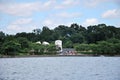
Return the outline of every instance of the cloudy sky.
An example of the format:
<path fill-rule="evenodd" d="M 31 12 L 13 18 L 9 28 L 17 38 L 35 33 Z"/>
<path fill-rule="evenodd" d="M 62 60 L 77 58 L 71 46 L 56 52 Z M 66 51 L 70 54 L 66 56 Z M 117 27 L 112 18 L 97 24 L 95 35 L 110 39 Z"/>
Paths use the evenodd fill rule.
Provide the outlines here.
<path fill-rule="evenodd" d="M 113 25 L 117 27 L 120 27 L 120 0 L 0 0 L 0 31 L 2 31 L 9 34 L 14 34 L 20 32 L 30 32 L 34 29 L 38 28 L 42 28 L 43 26 L 47 26 L 51 29 L 53 29 L 59 25 L 61 25 L 60 24 L 69 26 L 69 25 L 73 23 L 77 23 L 86 27 L 89 25 L 93 25 L 97 24 L 104 23 L 108 25 Z"/>

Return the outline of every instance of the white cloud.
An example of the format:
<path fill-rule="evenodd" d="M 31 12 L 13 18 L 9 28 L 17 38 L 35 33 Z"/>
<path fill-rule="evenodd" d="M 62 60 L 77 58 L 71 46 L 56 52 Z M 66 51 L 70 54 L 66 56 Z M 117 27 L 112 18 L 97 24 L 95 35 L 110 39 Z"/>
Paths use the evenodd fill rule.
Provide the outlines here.
<path fill-rule="evenodd" d="M 50 29 L 54 29 L 56 27 L 60 25 L 64 25 L 69 26 L 74 22 L 66 21 L 59 20 L 53 19 L 47 19 L 43 21 L 42 25 L 45 26 L 49 27 Z"/>
<path fill-rule="evenodd" d="M 59 23 L 56 19 L 56 21 L 51 19 L 47 19 L 43 21 L 42 24 L 44 26 L 46 26 L 50 28 L 51 29 L 53 29 L 59 25 Z"/>
<path fill-rule="evenodd" d="M 101 4 L 102 6 L 102 3 L 107 3 L 105 4 L 109 3 L 113 3 L 118 4 L 119 7 L 120 5 L 120 0 L 82 0 L 84 1 L 80 0 L 83 5 L 83 6 L 92 7 L 96 7 Z"/>
<path fill-rule="evenodd" d="M 83 21 L 83 26 L 87 26 L 86 27 L 90 25 L 95 25 L 99 23 L 99 21 L 95 18 L 89 18 L 91 19 L 86 19 L 84 23 Z"/>
<path fill-rule="evenodd" d="M 88 7 L 95 7 L 99 5 L 99 4 L 107 1 L 111 1 L 109 0 L 86 0 L 82 1 L 83 4 Z"/>
<path fill-rule="evenodd" d="M 54 2 L 55 4 L 54 0 L 50 0 L 52 1 L 43 2 L 45 3 L 40 2 L 36 2 L 26 3 L 6 3 L 8 4 L 4 3 L 1 3 L 0 6 L 0 11 L 11 15 L 18 16 L 28 16 L 32 14 L 36 11 L 42 11 L 47 10 L 53 7 Z"/>
<path fill-rule="evenodd" d="M 32 32 L 32 30 L 38 28 L 34 25 L 8 25 L 6 29 L 4 29 L 4 33 L 5 32 L 9 34 L 13 34 L 21 32 Z"/>
<path fill-rule="evenodd" d="M 102 14 L 102 18 L 113 18 L 111 19 L 116 18 L 120 18 L 120 9 L 112 9 L 114 10 L 109 10 L 105 12 Z"/>
<path fill-rule="evenodd" d="M 12 31 L 14 32 L 22 30 L 20 29 L 22 28 L 18 25 L 11 24 L 7 26 L 7 30 Z"/>
<path fill-rule="evenodd" d="M 14 4 L 1 4 L 0 7 L 0 11 L 6 13 L 17 16 L 25 16 L 33 14 L 31 13 L 37 8 L 32 7 L 36 4 L 37 6 L 38 2 L 37 4 L 35 3 L 18 3 L 20 4 L 16 3 L 12 3 Z"/>
<path fill-rule="evenodd" d="M 22 18 L 17 20 L 13 22 L 12 23 L 12 24 L 17 25 L 19 25 L 28 24 L 32 22 L 32 19 L 30 18 Z"/>
<path fill-rule="evenodd" d="M 31 32 L 32 30 L 36 28 L 36 27 L 33 23 L 31 18 L 21 18 L 23 19 L 19 19 L 10 23 L 6 28 L 6 31 L 4 31 L 10 34 L 12 33 L 25 32 Z"/>
<path fill-rule="evenodd" d="M 47 2 L 43 3 L 43 7 L 47 8 L 52 7 L 56 4 L 56 0 L 48 0 Z"/>
<path fill-rule="evenodd" d="M 78 4 L 79 4 L 79 0 L 73 1 L 75 0 L 65 0 L 58 2 L 60 1 L 53 0 L 49 0 L 44 2 L 40 1 L 34 2 L 21 3 L 11 2 L 13 3 L 9 2 L 5 3 L 0 3 L 0 12 L 6 13 L 11 15 L 18 16 L 29 16 L 36 12 L 41 12 L 46 10 L 59 9 L 64 9 L 75 6 Z"/>
<path fill-rule="evenodd" d="M 48 15 L 48 17 L 44 20 L 42 21 L 42 25 L 45 26 L 47 26 L 51 28 L 52 29 L 58 26 L 59 25 L 69 25 L 73 23 L 73 19 L 74 21 L 75 19 L 80 17 L 81 15 L 81 13 L 77 12 L 69 12 L 71 13 L 65 12 L 58 12 L 60 13 L 56 12 L 58 13 Z M 72 20 L 72 21 L 71 22 L 71 20 Z"/>
<path fill-rule="evenodd" d="M 80 2 L 80 0 L 62 0 L 60 4 L 59 2 L 55 7 L 57 9 L 63 9 L 75 6 L 79 4 Z"/>
<path fill-rule="evenodd" d="M 49 26 L 47 25 L 53 25 L 53 21 L 48 19 L 44 21 L 43 20 L 43 25 Z"/>
<path fill-rule="evenodd" d="M 74 13 L 60 12 L 62 13 L 54 14 L 58 17 L 63 18 L 74 18 L 82 16 L 81 15 L 81 13 L 74 12 Z"/>

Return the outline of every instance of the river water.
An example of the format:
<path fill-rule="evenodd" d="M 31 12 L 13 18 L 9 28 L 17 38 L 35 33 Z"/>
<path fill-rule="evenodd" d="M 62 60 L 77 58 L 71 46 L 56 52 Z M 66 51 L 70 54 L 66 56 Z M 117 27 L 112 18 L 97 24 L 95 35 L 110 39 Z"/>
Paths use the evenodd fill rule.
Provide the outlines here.
<path fill-rule="evenodd" d="M 1 58 L 0 61 L 0 80 L 120 80 L 120 57 L 34 57 L 30 58 Z"/>

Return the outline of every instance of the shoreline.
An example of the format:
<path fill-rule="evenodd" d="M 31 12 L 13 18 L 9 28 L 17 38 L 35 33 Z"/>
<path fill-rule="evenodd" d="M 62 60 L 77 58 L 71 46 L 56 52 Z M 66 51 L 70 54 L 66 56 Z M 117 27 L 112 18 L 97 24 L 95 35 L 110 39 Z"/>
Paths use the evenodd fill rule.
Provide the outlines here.
<path fill-rule="evenodd" d="M 112 56 L 108 55 L 26 55 L 28 56 L 24 55 L 26 56 L 1 56 L 0 58 L 28 58 L 37 57 L 35 58 L 40 57 L 120 57 L 120 55 L 116 55 Z"/>

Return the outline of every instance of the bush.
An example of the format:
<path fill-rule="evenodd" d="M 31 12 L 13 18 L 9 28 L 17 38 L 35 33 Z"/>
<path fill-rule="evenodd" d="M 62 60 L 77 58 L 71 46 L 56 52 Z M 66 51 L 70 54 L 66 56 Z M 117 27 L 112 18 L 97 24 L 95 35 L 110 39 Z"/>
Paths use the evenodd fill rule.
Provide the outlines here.
<path fill-rule="evenodd" d="M 73 42 L 70 40 L 69 40 L 65 42 L 64 47 L 67 48 L 73 48 Z"/>
<path fill-rule="evenodd" d="M 57 50 L 55 45 L 51 44 L 52 45 L 48 45 L 46 54 L 56 54 Z"/>
<path fill-rule="evenodd" d="M 18 42 L 14 41 L 8 41 L 4 42 L 1 50 L 3 51 L 1 52 L 7 55 L 17 55 L 18 51 L 19 53 L 20 48 L 20 44 Z"/>
<path fill-rule="evenodd" d="M 75 49 L 78 51 L 89 51 L 90 49 L 88 44 L 77 44 L 76 46 L 75 44 Z"/>
<path fill-rule="evenodd" d="M 34 54 L 37 55 L 51 54 L 56 54 L 57 48 L 56 50 L 56 46 L 52 44 L 50 45 L 42 45 L 33 43 L 32 42 L 30 46 L 31 50 L 34 50 Z"/>
<path fill-rule="evenodd" d="M 120 43 L 118 43 L 114 45 L 115 49 L 117 55 L 120 55 Z"/>
<path fill-rule="evenodd" d="M 112 55 L 110 56 L 116 55 L 120 55 L 120 41 L 116 39 L 110 39 L 112 40 L 104 41 L 100 41 L 96 43 L 98 44 L 78 44 L 74 46 L 75 49 L 81 53 L 86 54 L 100 55 Z"/>
<path fill-rule="evenodd" d="M 94 48 L 93 50 L 92 48 L 93 52 L 94 52 L 98 54 L 99 55 L 115 55 L 117 52 L 117 50 L 116 50 L 118 46 L 115 44 L 107 42 L 108 41 L 100 41 L 99 43 L 98 41 L 98 45 L 97 43 L 95 47 Z M 115 46 L 116 45 L 116 48 Z"/>
<path fill-rule="evenodd" d="M 39 44 L 34 43 L 30 43 L 30 53 L 32 50 L 32 53 L 36 55 L 40 55 L 44 53 L 44 46 Z"/>
<path fill-rule="evenodd" d="M 115 44 L 120 43 L 120 40 L 119 39 L 111 38 L 112 39 L 108 39 L 107 42 Z"/>

